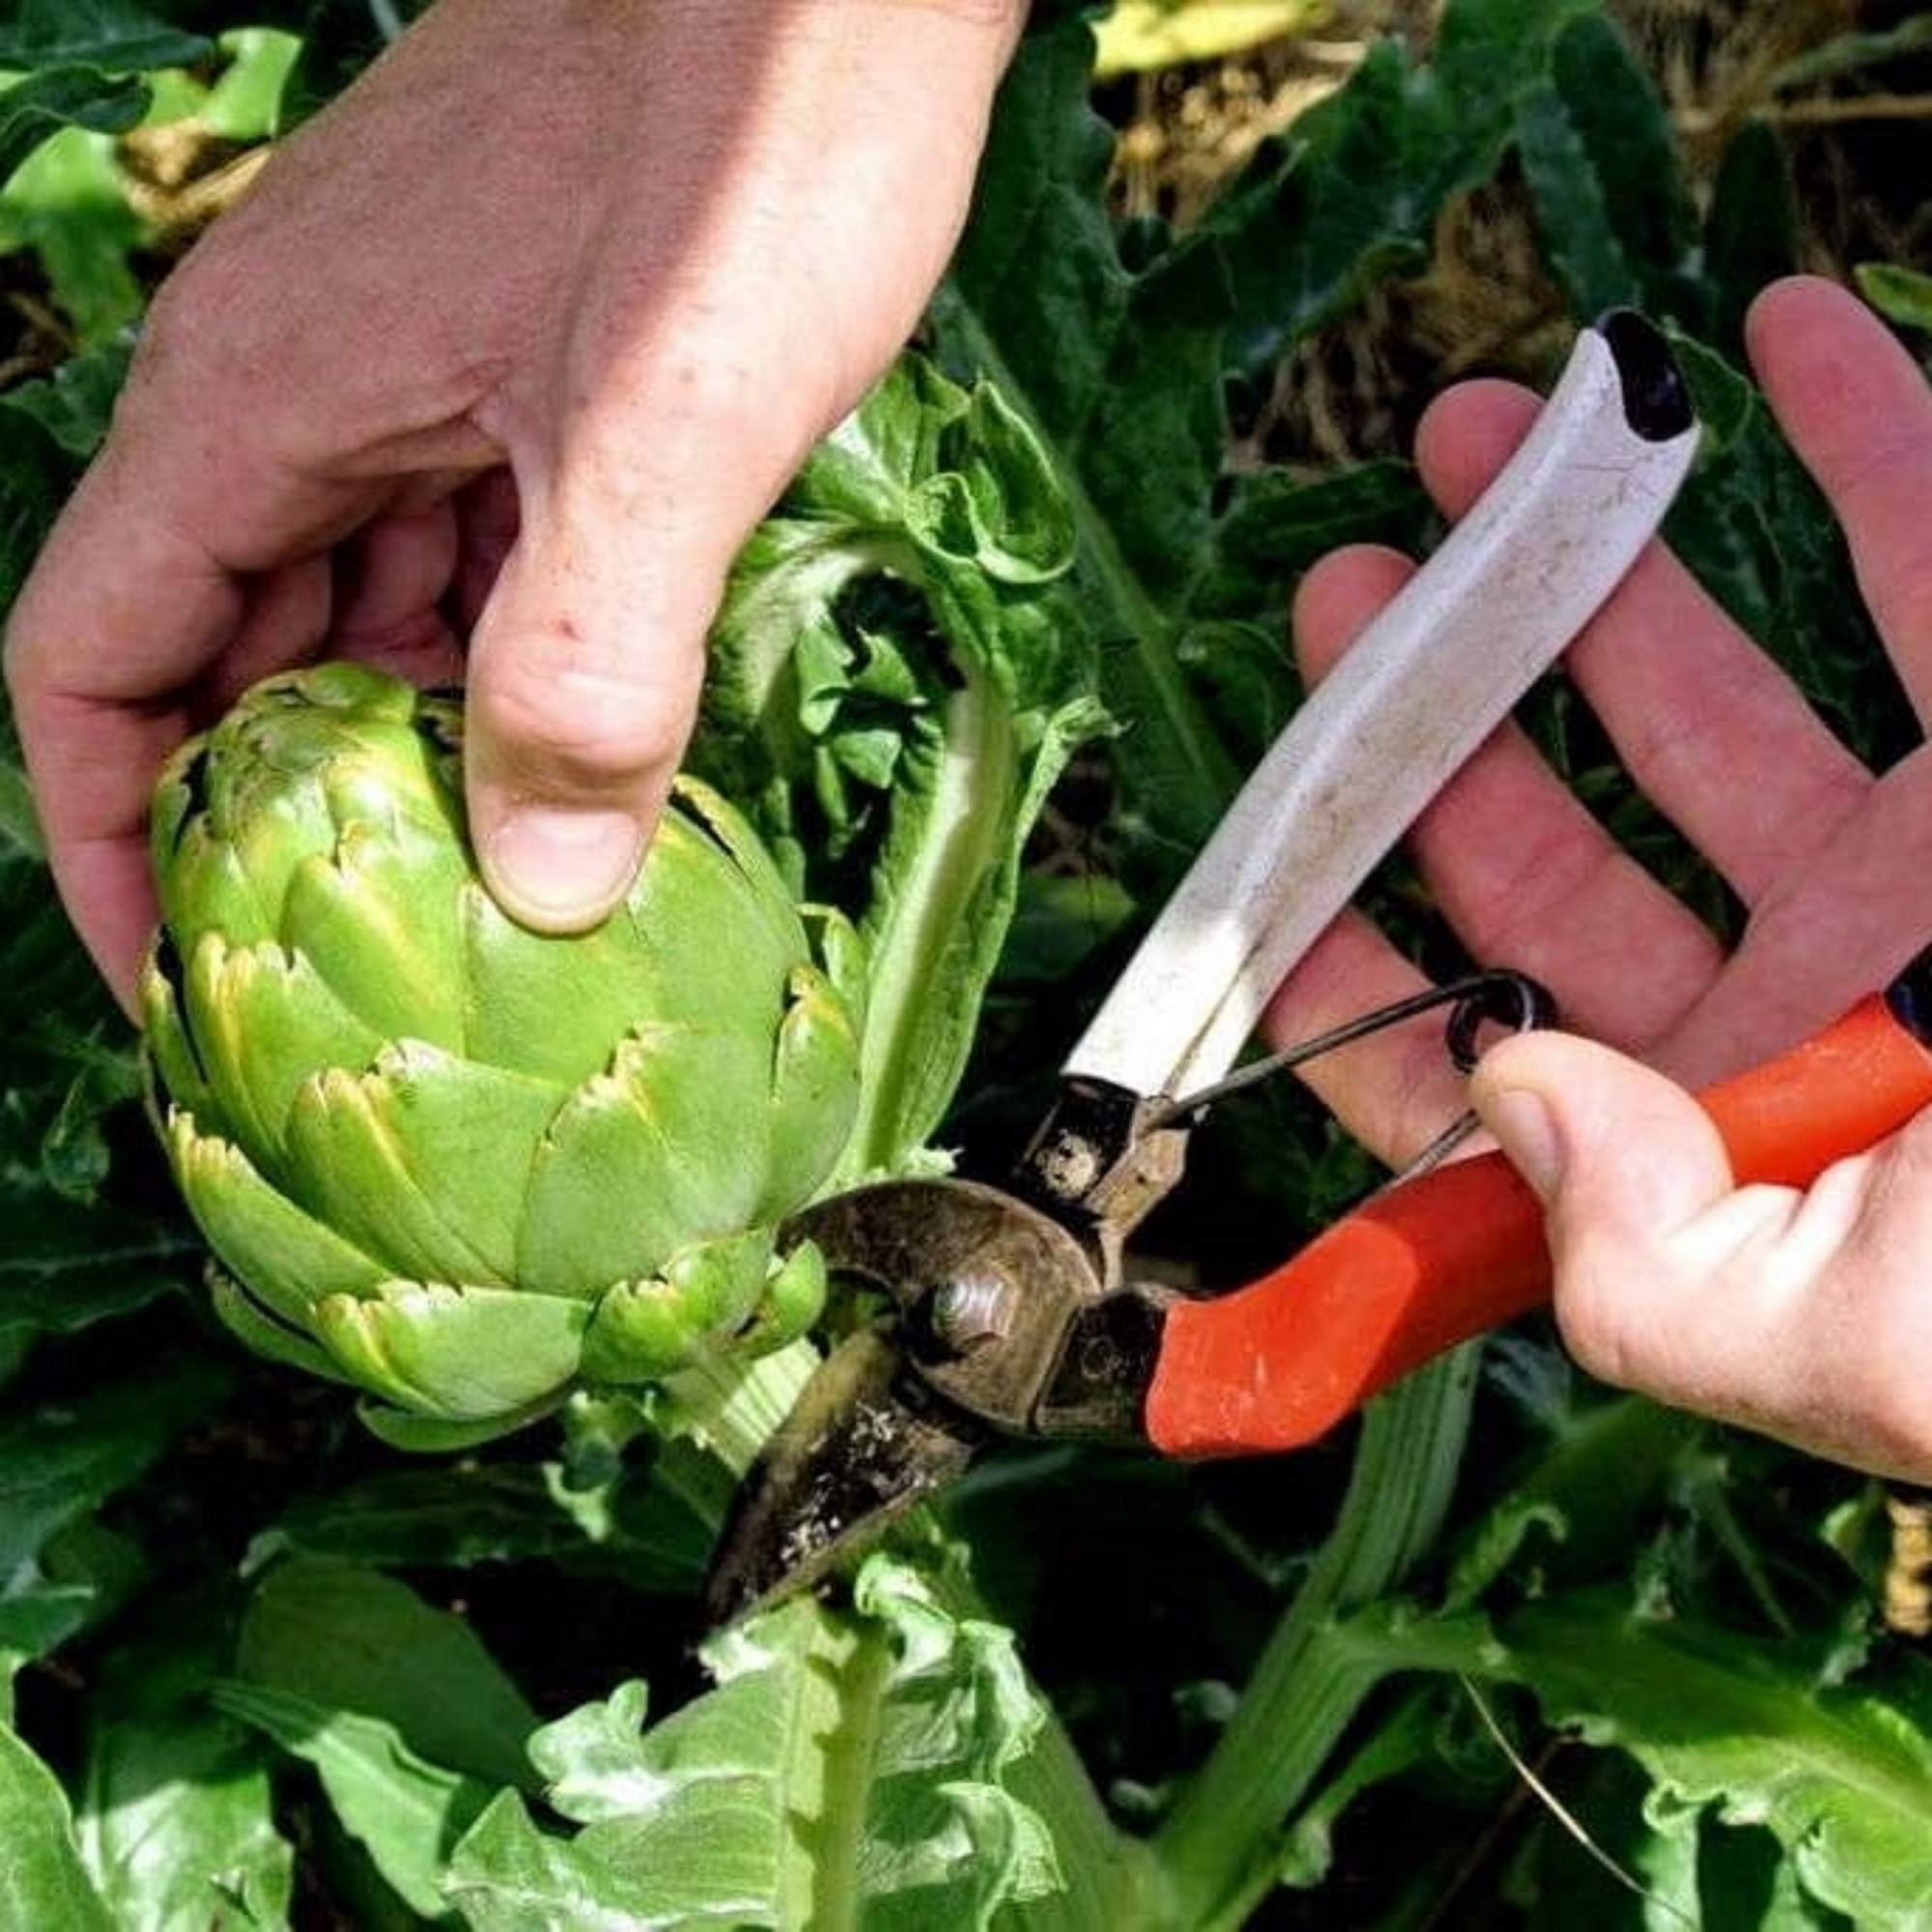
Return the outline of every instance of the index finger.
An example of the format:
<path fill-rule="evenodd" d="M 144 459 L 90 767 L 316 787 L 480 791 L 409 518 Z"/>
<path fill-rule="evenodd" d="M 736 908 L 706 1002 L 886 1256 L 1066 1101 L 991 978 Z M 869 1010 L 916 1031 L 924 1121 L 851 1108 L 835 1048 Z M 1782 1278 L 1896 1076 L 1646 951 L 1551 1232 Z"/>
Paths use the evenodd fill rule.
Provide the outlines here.
<path fill-rule="evenodd" d="M 10 616 L 5 646 L 6 678 L 56 883 L 80 936 L 122 1005 L 132 1012 L 139 963 L 156 913 L 145 846 L 152 782 L 161 763 L 190 729 L 185 695 L 242 622 L 245 597 L 236 578 L 159 508 L 166 496 L 110 442 L 60 518 Z"/>

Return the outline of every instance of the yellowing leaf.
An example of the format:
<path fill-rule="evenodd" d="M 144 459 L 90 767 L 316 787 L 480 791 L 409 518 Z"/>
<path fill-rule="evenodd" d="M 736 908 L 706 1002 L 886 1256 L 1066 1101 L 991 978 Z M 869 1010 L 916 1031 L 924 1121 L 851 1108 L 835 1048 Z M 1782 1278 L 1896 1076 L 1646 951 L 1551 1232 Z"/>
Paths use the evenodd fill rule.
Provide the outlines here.
<path fill-rule="evenodd" d="M 1327 17 L 1326 0 L 1122 0 L 1096 27 L 1097 50 L 1095 73 L 1101 77 L 1237 54 L 1274 39 L 1307 30 Z"/>

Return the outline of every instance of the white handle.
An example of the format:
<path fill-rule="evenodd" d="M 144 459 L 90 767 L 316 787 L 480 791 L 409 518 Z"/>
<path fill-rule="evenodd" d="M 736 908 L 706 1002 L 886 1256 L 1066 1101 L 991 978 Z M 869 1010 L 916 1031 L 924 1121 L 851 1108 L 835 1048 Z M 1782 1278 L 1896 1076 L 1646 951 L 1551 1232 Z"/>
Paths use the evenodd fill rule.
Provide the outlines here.
<path fill-rule="evenodd" d="M 1188 1092 L 1216 1080 L 1232 1065 L 1275 987 L 1424 809 L 1610 594 L 1662 519 L 1694 456 L 1697 431 L 1661 336 L 1627 313 L 1580 335 L 1560 382 L 1520 448 L 1430 560 L 1378 615 L 1292 718 L 1181 882 L 1066 1063 L 1065 1071 L 1148 1094 Z"/>

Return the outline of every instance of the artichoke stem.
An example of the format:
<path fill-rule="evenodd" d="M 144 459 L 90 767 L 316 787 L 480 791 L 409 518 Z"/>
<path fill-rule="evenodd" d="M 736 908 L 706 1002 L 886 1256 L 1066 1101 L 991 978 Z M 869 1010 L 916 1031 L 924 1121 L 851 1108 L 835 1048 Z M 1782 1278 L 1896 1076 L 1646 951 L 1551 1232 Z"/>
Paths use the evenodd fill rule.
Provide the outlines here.
<path fill-rule="evenodd" d="M 667 1433 L 688 1435 L 716 1455 L 737 1479 L 743 1476 L 790 1410 L 820 1358 L 810 1341 L 801 1339 L 770 1353 L 751 1359 L 728 1349 L 704 1350 L 693 1363 L 665 1378 L 664 1391 L 670 1405 Z"/>

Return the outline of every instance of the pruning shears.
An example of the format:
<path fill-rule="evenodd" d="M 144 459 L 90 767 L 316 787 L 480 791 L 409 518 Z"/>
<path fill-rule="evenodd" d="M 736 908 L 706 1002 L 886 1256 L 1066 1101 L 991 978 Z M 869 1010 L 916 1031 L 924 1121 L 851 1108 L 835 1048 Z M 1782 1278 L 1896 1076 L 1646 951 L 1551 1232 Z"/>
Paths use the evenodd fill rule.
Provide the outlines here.
<path fill-rule="evenodd" d="M 1466 1071 L 1484 1025 L 1535 1026 L 1553 1017 L 1547 995 L 1520 975 L 1493 971 L 1386 1009 L 1230 1075 L 1269 994 L 1425 807 L 1611 593 L 1656 530 L 1689 469 L 1699 434 L 1686 386 L 1663 337 L 1637 313 L 1617 310 L 1584 332 L 1530 436 L 1472 510 L 1296 712 L 1181 881 L 1066 1062 L 1048 1118 L 998 1179 L 956 1177 L 890 1180 L 828 1197 L 792 1220 L 784 1240 L 816 1242 L 834 1275 L 871 1293 L 883 1312 L 832 1350 L 740 1492 L 714 1567 L 709 1607 L 723 1621 L 817 1580 L 1003 1436 L 1135 1442 L 1179 1458 L 1284 1452 L 1317 1441 L 1370 1396 L 1438 1353 L 1539 1305 L 1550 1292 L 1541 1207 L 1499 1153 L 1444 1161 L 1467 1118 L 1405 1173 L 1271 1272 L 1237 1290 L 1199 1299 L 1137 1277 L 1128 1237 L 1180 1176 L 1190 1130 L 1207 1107 L 1245 1084 L 1436 1005 L 1449 1009 L 1449 1052 Z M 1932 951 L 1816 1037 L 1702 1095 L 1742 1179 L 1803 1184 L 1932 1105 Z"/>

